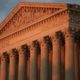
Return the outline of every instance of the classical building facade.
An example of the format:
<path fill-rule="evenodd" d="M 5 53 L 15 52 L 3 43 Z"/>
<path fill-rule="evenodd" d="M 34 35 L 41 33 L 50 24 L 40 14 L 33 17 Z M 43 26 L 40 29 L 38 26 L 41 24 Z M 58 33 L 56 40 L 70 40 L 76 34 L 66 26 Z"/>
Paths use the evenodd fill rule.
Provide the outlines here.
<path fill-rule="evenodd" d="M 79 76 L 80 68 L 79 56 L 80 54 L 80 10 L 80 6 L 78 5 L 65 4 L 59 3 L 61 4 L 55 3 L 30 3 L 22 2 L 18 4 L 6 18 L 0 25 L 0 69 L 0 80 L 80 80 Z"/>

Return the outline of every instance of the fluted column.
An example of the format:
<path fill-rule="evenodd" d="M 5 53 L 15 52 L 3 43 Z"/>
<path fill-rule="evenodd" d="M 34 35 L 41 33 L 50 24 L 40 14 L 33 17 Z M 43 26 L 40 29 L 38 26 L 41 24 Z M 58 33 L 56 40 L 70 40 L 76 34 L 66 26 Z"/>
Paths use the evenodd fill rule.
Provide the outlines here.
<path fill-rule="evenodd" d="M 65 48 L 64 41 L 61 47 L 61 80 L 65 80 Z"/>
<path fill-rule="evenodd" d="M 38 58 L 37 56 L 38 60 L 38 80 L 40 80 L 40 74 L 41 62 L 41 57 L 40 50 L 40 46 L 39 44 L 38 53 Z"/>
<path fill-rule="evenodd" d="M 75 38 L 74 49 L 74 57 L 75 69 L 75 80 L 79 80 L 79 48 L 80 36 L 79 37 L 80 32 L 79 34 L 78 32 Z"/>
<path fill-rule="evenodd" d="M 40 76 L 40 80 L 49 80 L 49 63 L 48 53 L 47 49 L 48 51 L 46 43 L 47 42 L 43 39 L 42 39 L 40 44 L 41 46 L 41 69 Z"/>
<path fill-rule="evenodd" d="M 30 80 L 30 52 L 28 48 L 28 51 L 26 59 L 27 63 L 25 64 L 27 64 L 26 66 L 27 70 L 26 68 L 26 76 L 27 74 L 26 78 L 27 76 L 27 80 Z"/>
<path fill-rule="evenodd" d="M 60 77 L 61 73 L 60 75 L 61 70 L 60 72 L 61 64 L 61 51 L 60 40 L 60 36 L 57 36 L 59 35 L 55 33 L 52 38 L 53 49 L 52 62 L 52 80 L 61 80 Z M 59 34 L 61 34 L 60 32 Z"/>
<path fill-rule="evenodd" d="M 7 52 L 4 52 L 1 57 L 1 80 L 8 80 L 8 76 L 9 70 L 8 72 L 9 65 L 8 67 L 9 63 L 9 58 Z"/>
<path fill-rule="evenodd" d="M 74 29 L 70 29 L 72 30 L 66 30 L 65 37 L 65 80 L 74 80 Z"/>
<path fill-rule="evenodd" d="M 37 44 L 38 46 L 37 42 L 37 40 L 35 44 L 35 42 L 32 42 L 31 46 L 30 44 L 30 80 L 38 80 L 38 52 L 37 51 L 38 47 Z"/>
<path fill-rule="evenodd" d="M 45 40 L 47 49 L 48 59 L 49 60 L 48 63 L 49 67 L 48 65 L 49 69 L 48 67 L 49 70 L 48 71 L 49 75 L 48 73 L 49 77 L 49 80 L 52 80 L 52 44 L 50 35 L 48 36 L 43 37 L 45 38 Z"/>
<path fill-rule="evenodd" d="M 18 80 L 18 53 L 16 49 L 12 49 L 12 51 L 10 51 L 9 55 L 10 53 L 10 60 L 9 73 L 9 80 Z"/>
<path fill-rule="evenodd" d="M 26 78 L 27 73 L 26 72 L 26 67 L 27 61 L 26 63 L 26 58 L 27 50 L 26 52 L 27 48 L 26 45 L 22 45 L 18 52 L 19 52 L 19 63 L 18 76 L 18 80 L 26 80 L 27 76 Z"/>
<path fill-rule="evenodd" d="M 1 56 L 0 58 L 0 80 L 1 80 Z"/>
<path fill-rule="evenodd" d="M 79 80 L 80 80 L 80 41 L 79 44 L 79 56 L 78 54 L 79 60 Z"/>

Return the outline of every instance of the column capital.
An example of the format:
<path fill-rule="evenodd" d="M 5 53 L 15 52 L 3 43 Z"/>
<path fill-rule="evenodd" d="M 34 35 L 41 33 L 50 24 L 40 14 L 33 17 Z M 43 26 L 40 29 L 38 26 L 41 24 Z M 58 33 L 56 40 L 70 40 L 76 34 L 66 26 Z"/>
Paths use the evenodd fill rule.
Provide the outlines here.
<path fill-rule="evenodd" d="M 62 39 L 63 35 L 64 34 L 60 31 L 56 32 L 56 36 L 60 41 Z"/>
<path fill-rule="evenodd" d="M 35 46 L 37 54 L 38 53 L 40 53 L 40 44 L 38 40 L 34 40 L 36 41 L 33 41 L 34 46 Z"/>
<path fill-rule="evenodd" d="M 33 41 L 29 43 L 29 47 L 32 51 L 35 46 Z"/>
<path fill-rule="evenodd" d="M 35 49 L 35 47 L 33 43 L 34 42 L 30 42 L 29 46 L 30 54 L 30 55 L 34 53 Z"/>
<path fill-rule="evenodd" d="M 52 33 L 54 34 L 50 34 L 50 35 L 52 42 L 52 43 L 56 42 L 57 39 L 56 34 L 57 33 Z"/>
<path fill-rule="evenodd" d="M 78 43 L 80 40 L 80 32 L 76 32 L 75 37 L 75 41 Z"/>
<path fill-rule="evenodd" d="M 3 52 L 3 54 L 1 56 L 1 62 L 9 62 L 9 56 L 7 52 Z"/>
<path fill-rule="evenodd" d="M 49 35 L 50 36 L 45 36 L 44 38 L 48 49 L 51 50 L 52 50 L 52 45 L 51 36 Z"/>
<path fill-rule="evenodd" d="M 39 42 L 36 40 L 31 42 L 29 47 L 30 49 L 30 51 L 34 51 L 34 50 L 38 52 L 39 52 L 40 46 L 39 47 Z"/>
<path fill-rule="evenodd" d="M 46 42 L 45 42 L 44 38 L 40 38 L 42 39 L 39 39 L 39 42 L 41 46 L 44 46 Z"/>
<path fill-rule="evenodd" d="M 34 43 L 33 44 L 36 48 L 39 47 L 39 42 L 40 41 L 36 40 L 32 42 Z"/>
<path fill-rule="evenodd" d="M 28 50 L 28 46 L 25 44 L 21 46 L 20 46 L 18 50 L 20 56 L 21 55 L 28 55 L 26 54 Z"/>
<path fill-rule="evenodd" d="M 12 57 L 18 57 L 18 50 L 15 48 L 13 48 L 13 49 L 9 51 L 9 56 Z"/>
<path fill-rule="evenodd" d="M 62 31 L 57 31 L 59 32 L 56 32 L 57 39 L 58 39 L 61 45 L 64 45 L 65 41 L 64 36 Z"/>
<path fill-rule="evenodd" d="M 50 40 L 51 40 L 50 36 L 45 36 L 44 39 L 47 44 L 49 44 Z"/>
<path fill-rule="evenodd" d="M 58 32 L 53 33 L 55 34 L 51 34 L 51 38 L 54 44 L 57 40 L 60 41 L 62 44 L 64 40 L 64 37 L 62 31 L 58 31 Z"/>
<path fill-rule="evenodd" d="M 44 36 L 43 38 L 39 39 L 39 43 L 42 45 L 44 45 L 46 43 L 47 45 L 50 41 L 50 36 Z"/>
<path fill-rule="evenodd" d="M 66 38 L 70 37 L 74 38 L 75 37 L 76 29 L 72 27 L 70 28 L 65 29 L 64 34 Z"/>

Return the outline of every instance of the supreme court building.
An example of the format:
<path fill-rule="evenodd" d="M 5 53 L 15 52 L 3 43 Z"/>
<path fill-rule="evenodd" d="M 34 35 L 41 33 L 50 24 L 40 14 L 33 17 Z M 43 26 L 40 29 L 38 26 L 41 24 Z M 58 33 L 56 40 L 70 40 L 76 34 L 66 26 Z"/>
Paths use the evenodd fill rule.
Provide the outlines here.
<path fill-rule="evenodd" d="M 79 5 L 75 5 L 59 3 L 39 3 L 33 2 L 35 3 L 29 2 L 20 2 L 5 19 L 0 25 L 0 80 L 80 80 L 79 76 L 80 68 L 80 7 Z"/>

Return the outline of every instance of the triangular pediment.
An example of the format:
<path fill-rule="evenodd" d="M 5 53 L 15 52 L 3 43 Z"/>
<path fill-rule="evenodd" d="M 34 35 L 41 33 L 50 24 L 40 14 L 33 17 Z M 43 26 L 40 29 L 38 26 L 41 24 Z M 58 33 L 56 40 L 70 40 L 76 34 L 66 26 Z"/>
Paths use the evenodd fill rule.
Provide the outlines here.
<path fill-rule="evenodd" d="M 67 6 L 67 4 L 61 4 L 53 3 L 55 4 L 51 3 L 28 3 L 22 2 L 18 4 L 13 10 L 6 18 L 1 24 L 0 27 L 1 25 L 0 30 L 2 30 L 1 33 L 4 33 L 4 30 L 8 35 L 9 32 L 13 32 L 14 30 L 19 29 L 23 26 L 21 25 L 25 25 L 25 23 L 27 27 L 28 24 L 31 24 L 35 22 L 40 19 L 45 18 L 43 17 L 49 16 L 55 13 L 56 12 L 57 12 L 62 9 L 65 9 Z"/>

